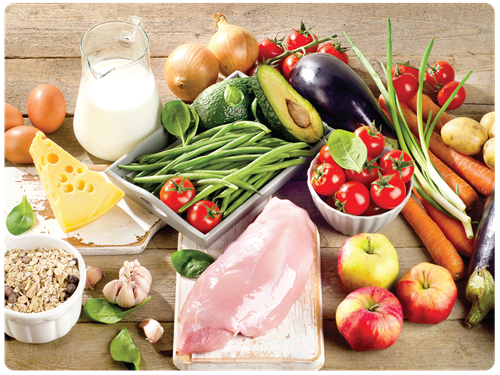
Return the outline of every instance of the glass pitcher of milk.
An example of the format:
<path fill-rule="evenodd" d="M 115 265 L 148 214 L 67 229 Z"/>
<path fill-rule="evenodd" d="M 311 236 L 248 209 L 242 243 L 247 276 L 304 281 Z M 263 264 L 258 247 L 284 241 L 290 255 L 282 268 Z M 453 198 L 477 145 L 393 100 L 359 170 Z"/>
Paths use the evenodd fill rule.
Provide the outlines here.
<path fill-rule="evenodd" d="M 91 154 L 104 160 L 115 161 L 132 149 L 161 126 L 161 115 L 162 105 L 150 64 L 149 45 L 149 38 L 141 26 L 142 19 L 132 16 L 126 22 L 114 21 L 98 24 L 86 32 L 81 40 L 82 74 L 73 122 L 74 131 L 77 139 L 84 149 Z"/>

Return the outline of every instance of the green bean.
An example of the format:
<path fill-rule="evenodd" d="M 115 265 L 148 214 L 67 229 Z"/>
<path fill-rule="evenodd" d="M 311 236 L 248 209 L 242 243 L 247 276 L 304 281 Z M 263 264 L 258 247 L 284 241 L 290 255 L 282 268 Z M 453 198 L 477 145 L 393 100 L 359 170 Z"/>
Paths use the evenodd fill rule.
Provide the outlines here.
<path fill-rule="evenodd" d="M 219 174 L 212 174 L 201 171 L 199 172 L 191 173 L 178 173 L 172 174 L 160 175 L 141 177 L 126 177 L 127 181 L 135 183 L 159 183 L 166 182 L 170 179 L 174 177 L 183 177 L 193 181 L 207 179 L 224 177 Z"/>
<path fill-rule="evenodd" d="M 209 185 L 220 184 L 227 187 L 236 190 L 240 188 L 236 185 L 232 183 L 219 178 L 209 178 L 207 179 L 201 179 L 197 181 L 193 181 L 193 184 L 200 185 Z"/>
<path fill-rule="evenodd" d="M 219 189 L 225 185 L 219 184 L 213 184 L 211 185 L 207 185 L 207 188 L 202 191 L 195 196 L 192 200 L 183 206 L 179 209 L 179 212 L 183 212 L 191 206 L 197 202 L 205 198 L 206 197 Z"/>
<path fill-rule="evenodd" d="M 247 155 L 237 155 L 225 157 L 222 161 L 217 159 L 209 161 L 206 166 L 215 169 L 221 169 L 226 167 L 224 166 L 230 166 L 231 164 L 238 163 L 238 165 L 246 165 L 248 161 L 252 161 L 256 159 L 262 155 L 260 154 L 249 154 Z M 232 169 L 237 167 L 231 166 Z"/>
<path fill-rule="evenodd" d="M 231 132 L 235 130 L 253 130 L 260 129 L 269 133 L 272 131 L 268 127 L 258 122 L 254 121 L 238 121 L 233 123 L 221 125 L 210 129 L 193 137 L 192 142 L 196 142 L 200 139 L 211 137 L 219 131 L 225 127 L 229 127 Z"/>
<path fill-rule="evenodd" d="M 256 134 L 246 142 L 241 145 L 243 147 L 251 145 L 253 145 L 258 142 L 264 137 L 269 136 L 267 135 L 269 134 L 264 131 L 263 131 Z M 261 146 L 260 144 L 259 146 Z"/>

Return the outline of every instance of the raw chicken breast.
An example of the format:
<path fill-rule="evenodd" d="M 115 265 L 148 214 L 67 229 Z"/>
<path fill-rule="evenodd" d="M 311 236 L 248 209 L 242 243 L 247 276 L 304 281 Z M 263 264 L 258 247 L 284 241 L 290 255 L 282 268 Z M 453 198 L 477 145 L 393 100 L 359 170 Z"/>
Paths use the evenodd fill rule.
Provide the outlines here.
<path fill-rule="evenodd" d="M 272 198 L 258 217 L 233 243 L 229 244 L 223 254 L 203 272 L 196 281 L 181 310 L 177 350 L 179 354 L 202 353 L 224 348 L 229 341 L 239 333 L 251 337 L 258 337 L 281 324 L 287 315 L 291 307 L 304 291 L 315 254 L 315 226 L 306 211 L 287 200 Z"/>

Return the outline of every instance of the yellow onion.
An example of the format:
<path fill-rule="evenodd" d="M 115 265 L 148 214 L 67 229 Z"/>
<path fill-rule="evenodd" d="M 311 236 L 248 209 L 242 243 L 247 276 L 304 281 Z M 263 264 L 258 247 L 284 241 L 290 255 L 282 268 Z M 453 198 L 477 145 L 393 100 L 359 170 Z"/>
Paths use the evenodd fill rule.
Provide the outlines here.
<path fill-rule="evenodd" d="M 246 74 L 252 68 L 258 58 L 259 48 L 258 41 L 252 33 L 243 27 L 231 25 L 221 13 L 216 13 L 214 17 L 218 30 L 212 37 L 207 48 L 212 51 L 219 61 L 219 70 L 225 77 L 238 70 Z"/>
<path fill-rule="evenodd" d="M 214 54 L 203 45 L 195 43 L 186 43 L 176 48 L 168 57 L 165 63 L 164 72 L 165 81 L 172 93 L 182 100 L 191 102 L 205 89 L 216 82 L 218 78 L 219 68 L 218 61 Z"/>

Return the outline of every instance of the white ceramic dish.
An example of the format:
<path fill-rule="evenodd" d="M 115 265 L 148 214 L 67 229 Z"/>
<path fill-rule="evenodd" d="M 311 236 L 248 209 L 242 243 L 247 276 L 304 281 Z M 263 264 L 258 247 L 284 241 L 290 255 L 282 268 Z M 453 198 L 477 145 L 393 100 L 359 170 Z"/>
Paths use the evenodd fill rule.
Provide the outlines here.
<path fill-rule="evenodd" d="M 316 193 L 310 182 L 314 170 L 314 166 L 320 163 L 318 154 L 311 162 L 307 174 L 307 185 L 315 205 L 322 215 L 325 220 L 336 230 L 346 235 L 351 236 L 361 233 L 374 233 L 379 231 L 392 222 L 399 214 L 407 202 L 411 195 L 413 184 L 411 179 L 406 185 L 407 192 L 404 200 L 400 205 L 393 209 L 378 215 L 372 216 L 355 216 L 343 213 L 333 208 L 327 204 L 320 195 Z M 383 155 L 389 151 L 389 148 L 385 148 Z"/>
<path fill-rule="evenodd" d="M 61 248 L 72 254 L 78 259 L 79 281 L 77 288 L 71 297 L 61 305 L 51 310 L 37 313 L 27 313 L 15 312 L 8 309 L 4 308 L 5 318 L 5 333 L 10 336 L 24 343 L 46 343 L 57 339 L 67 334 L 78 320 L 81 312 L 83 291 L 86 283 L 86 267 L 83 259 L 79 252 L 71 245 L 67 242 L 61 239 L 47 235 L 29 235 L 16 238 L 10 241 L 6 245 L 5 252 L 15 248 L 19 248 L 28 250 L 40 247 L 57 249 Z"/>

